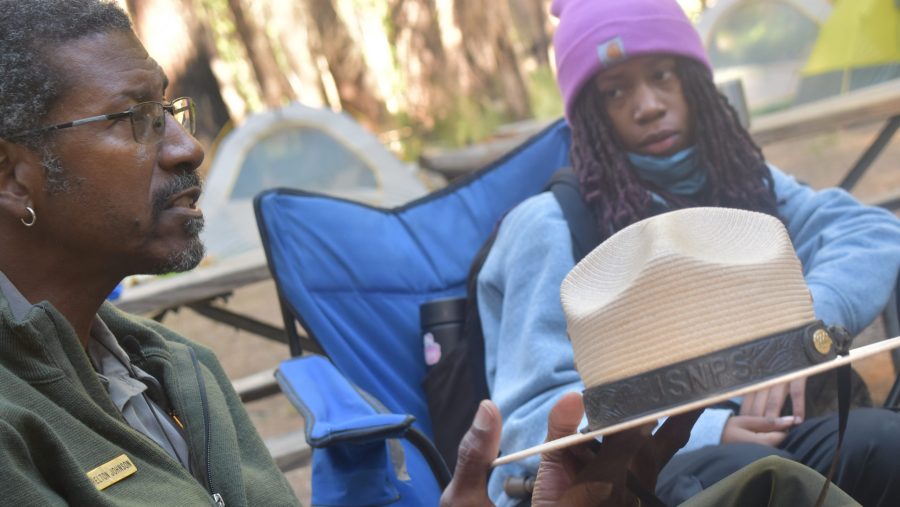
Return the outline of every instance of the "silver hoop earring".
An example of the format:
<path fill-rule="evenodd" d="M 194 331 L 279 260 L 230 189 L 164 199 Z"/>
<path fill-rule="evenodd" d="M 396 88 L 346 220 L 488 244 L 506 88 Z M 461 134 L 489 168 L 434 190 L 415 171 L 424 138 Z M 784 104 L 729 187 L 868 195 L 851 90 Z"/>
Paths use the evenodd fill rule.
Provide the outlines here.
<path fill-rule="evenodd" d="M 30 220 L 26 221 L 24 218 L 20 220 L 24 226 L 28 227 L 32 227 L 36 222 L 37 216 L 36 218 L 36 213 L 32 207 L 26 207 L 26 211 L 30 213 Z"/>

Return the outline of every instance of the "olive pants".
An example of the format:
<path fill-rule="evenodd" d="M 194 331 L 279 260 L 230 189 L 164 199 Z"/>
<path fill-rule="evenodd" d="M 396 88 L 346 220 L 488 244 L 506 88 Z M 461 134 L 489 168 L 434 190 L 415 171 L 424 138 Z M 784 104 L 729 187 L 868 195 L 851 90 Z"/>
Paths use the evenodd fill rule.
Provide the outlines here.
<path fill-rule="evenodd" d="M 776 456 L 769 456 L 758 460 L 730 475 L 686 501 L 682 506 L 695 507 L 749 506 L 747 507 L 813 506 L 826 479 L 810 468 L 793 461 Z M 823 506 L 832 507 L 860 505 L 848 495 L 832 484 L 829 488 Z"/>
<path fill-rule="evenodd" d="M 767 456 L 776 456 L 805 465 L 821 474 L 825 474 L 830 466 L 837 442 L 837 415 L 830 415 L 807 420 L 792 430 L 778 448 L 754 444 L 722 444 L 676 455 L 660 472 L 656 493 L 666 505 L 678 505 L 707 488 L 718 487 L 718 482 L 735 479 L 727 476 L 737 472 L 737 477 L 754 477 L 738 470 Z M 832 481 L 864 506 L 900 506 L 900 439 L 900 414 L 883 409 L 865 408 L 851 410 L 840 456 Z M 811 505 L 817 496 L 811 496 L 806 504 Z M 756 505 L 756 503 L 740 503 L 740 505 Z M 825 481 L 821 477 L 818 487 Z M 723 500 L 722 505 L 731 505 Z"/>

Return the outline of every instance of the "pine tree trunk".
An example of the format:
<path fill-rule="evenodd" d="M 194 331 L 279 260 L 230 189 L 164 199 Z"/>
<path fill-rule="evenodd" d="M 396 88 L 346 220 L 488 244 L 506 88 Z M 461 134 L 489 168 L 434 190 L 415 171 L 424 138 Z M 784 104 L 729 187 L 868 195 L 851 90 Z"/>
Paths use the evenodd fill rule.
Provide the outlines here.
<path fill-rule="evenodd" d="M 491 99 L 502 104 L 509 114 L 515 119 L 522 119 L 530 116 L 528 93 L 515 51 L 511 42 L 508 27 L 511 16 L 508 0 L 494 0 L 487 2 L 479 2 L 477 6 L 470 0 L 454 0 L 454 18 L 462 36 L 463 51 L 474 76 L 476 87 L 487 91 Z"/>
<path fill-rule="evenodd" d="M 332 0 L 305 0 L 308 9 L 309 31 L 309 45 L 313 55 L 321 55 L 327 64 L 326 71 L 331 75 L 343 108 L 369 127 L 377 129 L 386 123 L 388 114 L 383 99 L 375 92 L 377 88 L 367 66 L 361 50 L 357 45 L 337 11 Z"/>
<path fill-rule="evenodd" d="M 193 16 L 171 17 L 171 12 L 196 12 L 195 0 L 128 0 L 127 5 L 137 33 L 153 58 L 162 66 L 170 82 L 166 95 L 169 99 L 188 95 L 196 101 L 198 111 L 196 136 L 204 145 L 209 146 L 225 124 L 229 121 L 230 115 L 222 96 L 219 83 L 212 71 L 211 62 L 214 52 L 214 47 L 208 30 L 203 19 Z M 170 23 L 164 32 L 153 21 L 166 18 Z"/>
<path fill-rule="evenodd" d="M 243 4 L 241 0 L 228 0 L 228 5 L 232 13 L 236 29 L 246 48 L 247 55 L 261 88 L 264 102 L 270 107 L 280 107 L 294 98 L 293 91 L 282 70 L 276 61 L 271 42 L 263 29 L 257 25 L 255 21 Z"/>
<path fill-rule="evenodd" d="M 454 105 L 455 99 L 461 91 L 458 79 L 460 70 L 458 62 L 449 61 L 441 36 L 441 32 L 434 0 L 388 0 L 391 25 L 388 38 L 395 50 L 395 55 L 403 85 L 403 99 L 406 111 L 417 125 L 426 129 L 432 128 L 436 121 L 445 116 Z"/>
<path fill-rule="evenodd" d="M 550 65 L 549 54 L 552 43 L 550 34 L 552 30 L 549 20 L 549 12 L 550 0 L 510 0 L 510 8 L 514 27 L 517 34 L 516 41 L 517 52 L 520 62 L 524 62 L 530 59 L 538 66 Z"/>

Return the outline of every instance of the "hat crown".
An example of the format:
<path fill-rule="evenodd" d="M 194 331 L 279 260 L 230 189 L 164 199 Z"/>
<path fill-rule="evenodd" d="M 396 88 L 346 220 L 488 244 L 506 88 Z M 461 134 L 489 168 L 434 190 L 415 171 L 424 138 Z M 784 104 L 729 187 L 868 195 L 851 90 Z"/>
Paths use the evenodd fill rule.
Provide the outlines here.
<path fill-rule="evenodd" d="M 692 208 L 666 213 L 634 224 L 614 234 L 587 256 L 571 271 L 562 284 L 561 297 L 578 370 L 587 387 L 604 384 L 790 329 L 814 320 L 811 299 L 803 278 L 802 269 L 783 224 L 776 217 L 754 212 L 721 208 Z"/>

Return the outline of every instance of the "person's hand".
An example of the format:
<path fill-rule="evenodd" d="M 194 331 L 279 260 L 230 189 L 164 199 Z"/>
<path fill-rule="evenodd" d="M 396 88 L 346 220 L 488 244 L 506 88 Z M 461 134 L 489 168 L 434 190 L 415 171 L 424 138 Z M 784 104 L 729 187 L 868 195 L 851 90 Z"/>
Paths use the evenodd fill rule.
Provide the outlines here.
<path fill-rule="evenodd" d="M 458 449 L 457 461 L 453 478 L 442 494 L 440 500 L 440 507 L 481 507 L 494 506 L 487 494 L 487 479 L 491 464 L 498 455 L 502 421 L 499 410 L 493 402 L 485 400 L 480 403 L 471 427 L 464 436 Z"/>
<path fill-rule="evenodd" d="M 605 437 L 602 443 L 593 442 L 543 454 L 534 487 L 532 507 L 568 506 L 575 507 L 621 506 L 633 504 L 636 499 L 625 486 L 629 470 L 646 491 L 653 493 L 659 471 L 687 441 L 692 427 L 702 410 L 692 412 L 669 418 L 655 435 L 651 435 L 652 424 Z M 575 433 L 581 421 L 584 410 L 581 395 L 570 393 L 561 398 L 554 407 L 548 422 L 548 441 Z"/>
<path fill-rule="evenodd" d="M 739 415 L 731 417 L 723 428 L 721 443 L 736 443 L 740 442 L 753 443 L 775 447 L 785 439 L 790 428 L 803 421 L 805 414 L 805 388 L 806 382 L 805 378 L 794 381 L 789 384 L 781 384 L 768 389 L 755 392 L 744 396 Z M 791 395 L 793 415 L 781 417 L 780 414 L 785 402 L 787 394 Z"/>
<path fill-rule="evenodd" d="M 564 506 L 571 507 L 623 506 L 634 499 L 624 485 L 629 470 L 646 490 L 652 492 L 655 488 L 658 472 L 687 441 L 692 427 L 702 410 L 692 412 L 669 418 L 654 435 L 650 434 L 652 425 L 625 431 L 605 437 L 604 443 L 591 442 L 543 454 L 533 492 L 532 505 L 536 507 Z M 487 507 L 493 505 L 487 495 L 487 478 L 491 463 L 498 454 L 502 419 L 498 409 L 493 402 L 486 400 L 481 402 L 472 425 L 460 444 L 454 477 L 441 496 L 440 505 L 444 507 Z M 563 396 L 552 408 L 548 420 L 548 441 L 575 433 L 581 421 L 584 411 L 581 394 L 570 393 Z"/>
<path fill-rule="evenodd" d="M 786 438 L 788 430 L 794 425 L 794 416 L 779 417 L 751 416 L 733 416 L 728 419 L 722 432 L 721 443 L 751 443 L 776 447 Z"/>
<path fill-rule="evenodd" d="M 797 423 L 802 422 L 805 417 L 805 395 L 806 379 L 802 378 L 786 384 L 780 384 L 770 388 L 748 394 L 744 397 L 739 415 L 758 416 L 773 418 L 779 417 L 788 394 L 790 394 L 792 402 L 792 413 Z"/>

